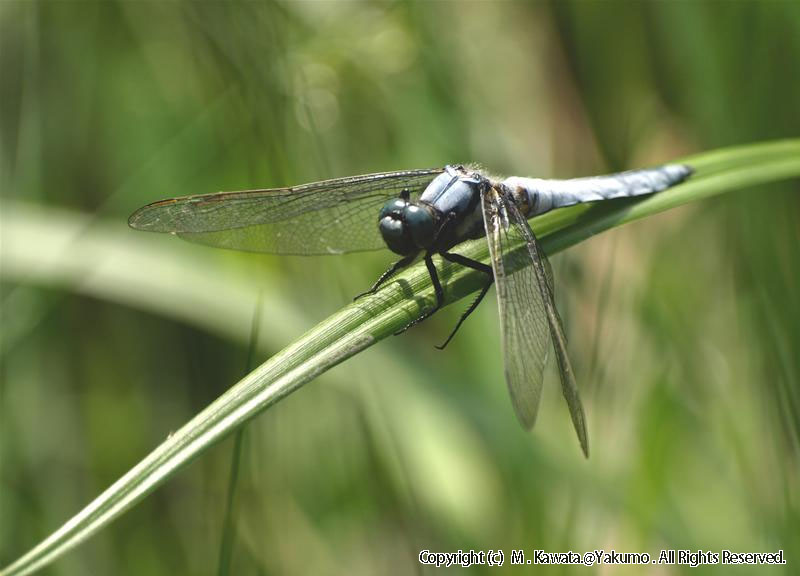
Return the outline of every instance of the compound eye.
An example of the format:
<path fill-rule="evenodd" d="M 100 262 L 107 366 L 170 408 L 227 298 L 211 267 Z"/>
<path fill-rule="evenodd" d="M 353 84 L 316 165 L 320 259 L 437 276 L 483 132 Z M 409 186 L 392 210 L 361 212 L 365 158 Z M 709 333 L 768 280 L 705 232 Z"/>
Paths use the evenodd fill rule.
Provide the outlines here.
<path fill-rule="evenodd" d="M 435 220 L 430 210 L 426 207 L 410 204 L 404 211 L 404 219 L 415 245 L 421 248 L 429 248 L 435 239 Z"/>
<path fill-rule="evenodd" d="M 408 201 L 404 200 L 401 198 L 396 198 L 386 202 L 382 208 L 379 215 L 379 220 L 382 220 L 386 217 L 392 215 L 399 217 L 402 212 L 408 204 Z"/>
<path fill-rule="evenodd" d="M 416 251 L 406 226 L 400 218 L 392 214 L 390 214 L 380 219 L 379 224 L 379 229 L 384 241 L 389 249 L 398 254 L 403 255 L 407 255 Z"/>

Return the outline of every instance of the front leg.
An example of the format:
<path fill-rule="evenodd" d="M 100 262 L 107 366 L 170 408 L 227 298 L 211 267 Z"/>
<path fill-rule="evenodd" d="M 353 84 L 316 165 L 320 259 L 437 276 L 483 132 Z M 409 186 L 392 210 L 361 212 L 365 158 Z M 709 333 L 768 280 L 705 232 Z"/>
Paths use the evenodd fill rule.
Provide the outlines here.
<path fill-rule="evenodd" d="M 436 268 L 432 260 L 432 252 L 427 252 L 424 259 L 427 268 L 435 291 L 436 299 L 436 305 L 432 308 L 424 312 L 419 317 L 408 324 L 403 328 L 395 333 L 395 335 L 401 334 L 413 326 L 428 318 L 441 308 L 444 302 L 444 293 L 438 275 Z"/>
<path fill-rule="evenodd" d="M 403 328 L 395 333 L 395 335 L 401 334 L 413 326 L 421 322 L 431 316 L 443 306 L 444 300 L 444 293 L 438 275 L 436 268 L 432 260 L 432 255 L 439 252 L 438 246 L 440 241 L 448 227 L 452 225 L 456 218 L 455 212 L 450 212 L 445 217 L 442 222 L 430 247 L 427 251 L 424 260 L 435 291 L 436 299 L 436 305 L 431 309 L 424 312 L 416 319 L 408 324 Z"/>
<path fill-rule="evenodd" d="M 375 293 L 382 285 L 399 271 L 408 266 L 413 261 L 417 254 L 413 254 L 403 258 L 396 262 L 380 276 L 370 289 L 355 296 L 354 301 L 366 295 Z"/>

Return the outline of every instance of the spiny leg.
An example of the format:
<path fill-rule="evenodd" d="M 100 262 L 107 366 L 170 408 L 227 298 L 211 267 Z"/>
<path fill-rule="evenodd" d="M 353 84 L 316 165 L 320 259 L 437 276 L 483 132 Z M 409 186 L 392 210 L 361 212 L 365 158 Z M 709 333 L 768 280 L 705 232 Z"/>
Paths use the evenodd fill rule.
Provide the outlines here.
<path fill-rule="evenodd" d="M 424 260 L 434 287 L 436 298 L 436 305 L 432 308 L 424 312 L 417 318 L 395 333 L 395 335 L 401 334 L 413 326 L 421 322 L 429 317 L 437 311 L 443 305 L 444 297 L 443 289 L 439 280 L 437 271 L 431 257 L 432 253 L 428 252 L 425 257 Z"/>
<path fill-rule="evenodd" d="M 468 308 L 461 316 L 457 324 L 443 344 L 436 346 L 437 349 L 443 350 L 453 338 L 463 323 L 467 318 L 477 307 L 485 296 L 494 281 L 493 272 L 491 266 L 463 256 L 458 254 L 450 253 L 441 253 L 442 257 L 449 261 L 485 273 L 489 278 L 488 283 L 482 288 L 480 293 Z"/>
<path fill-rule="evenodd" d="M 380 276 L 370 289 L 355 296 L 354 301 L 366 295 L 375 293 L 380 287 L 396 273 L 409 265 L 414 259 L 416 255 L 409 255 L 396 262 Z"/>
<path fill-rule="evenodd" d="M 418 318 L 408 324 L 402 329 L 396 332 L 395 335 L 401 334 L 413 326 L 428 318 L 442 307 L 444 300 L 444 294 L 439 280 L 437 271 L 432 260 L 432 255 L 439 252 L 435 247 L 438 245 L 439 239 L 443 237 L 443 233 L 451 223 L 455 220 L 456 216 L 455 212 L 450 212 L 445 217 L 436 233 L 436 236 L 432 244 L 433 248 L 428 249 L 424 258 L 425 263 L 435 290 L 436 298 L 436 305 L 431 309 L 422 313 Z"/>

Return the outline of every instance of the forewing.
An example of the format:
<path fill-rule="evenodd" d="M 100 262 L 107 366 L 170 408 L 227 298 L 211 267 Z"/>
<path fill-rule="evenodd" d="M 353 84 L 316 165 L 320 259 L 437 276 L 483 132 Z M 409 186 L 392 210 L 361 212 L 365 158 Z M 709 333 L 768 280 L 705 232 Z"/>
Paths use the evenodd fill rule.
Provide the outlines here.
<path fill-rule="evenodd" d="M 566 339 L 554 300 L 552 273 L 546 258 L 526 220 L 519 211 L 510 195 L 506 196 L 503 190 L 492 189 L 483 197 L 483 210 L 492 263 L 495 274 L 500 314 L 506 379 L 517 415 L 524 426 L 531 427 L 535 422 L 541 397 L 544 367 L 551 342 L 555 351 L 564 395 L 584 454 L 588 455 L 588 442 L 585 424 L 585 418 L 574 375 L 566 350 Z"/>
<path fill-rule="evenodd" d="M 214 246 L 248 251 L 284 254 L 326 254 L 377 249 L 385 246 L 378 231 L 377 218 L 381 207 L 388 200 L 399 196 L 403 190 L 408 190 L 412 199 L 420 195 L 427 185 L 443 169 L 428 169 L 372 174 L 324 181 L 288 188 L 226 192 L 182 197 L 153 203 L 138 210 L 129 219 L 130 227 L 142 230 L 172 233 L 191 241 Z"/>

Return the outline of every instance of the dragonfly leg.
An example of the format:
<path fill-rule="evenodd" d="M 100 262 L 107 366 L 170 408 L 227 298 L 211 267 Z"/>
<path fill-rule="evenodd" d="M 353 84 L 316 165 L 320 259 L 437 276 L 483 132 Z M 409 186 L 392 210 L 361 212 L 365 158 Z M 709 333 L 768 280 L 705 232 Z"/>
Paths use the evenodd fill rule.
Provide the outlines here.
<path fill-rule="evenodd" d="M 434 307 L 424 312 L 417 318 L 395 333 L 395 335 L 401 334 L 413 326 L 428 318 L 441 308 L 444 302 L 444 293 L 434 264 L 432 260 L 432 255 L 436 253 L 440 253 L 436 247 L 440 239 L 446 236 L 443 233 L 455 220 L 457 216 L 455 212 L 449 212 L 443 220 L 436 234 L 436 238 L 432 244 L 433 248 L 428 249 L 424 258 L 435 292 L 436 298 L 436 303 Z M 470 260 L 465 258 L 464 260 Z"/>
<path fill-rule="evenodd" d="M 366 295 L 375 293 L 380 287 L 396 273 L 409 265 L 413 261 L 417 254 L 414 254 L 403 258 L 396 262 L 388 269 L 383 273 L 381 275 L 368 291 L 363 292 L 354 297 L 354 301 Z"/>
<path fill-rule="evenodd" d="M 458 254 L 448 253 L 441 253 L 442 257 L 451 262 L 482 272 L 488 276 L 489 280 L 481 290 L 479 294 L 465 312 L 461 316 L 457 324 L 443 344 L 435 346 L 437 349 L 442 350 L 446 347 L 456 334 L 463 323 L 467 318 L 477 307 L 485 296 L 494 281 L 493 272 L 491 266 L 463 256 Z"/>
<path fill-rule="evenodd" d="M 434 287 L 436 298 L 436 305 L 432 308 L 422 313 L 419 317 L 408 324 L 403 328 L 395 333 L 395 335 L 401 334 L 413 326 L 421 322 L 431 316 L 443 305 L 444 297 L 444 293 L 434 264 L 432 260 L 432 253 L 428 252 L 425 257 L 424 260 Z"/>

